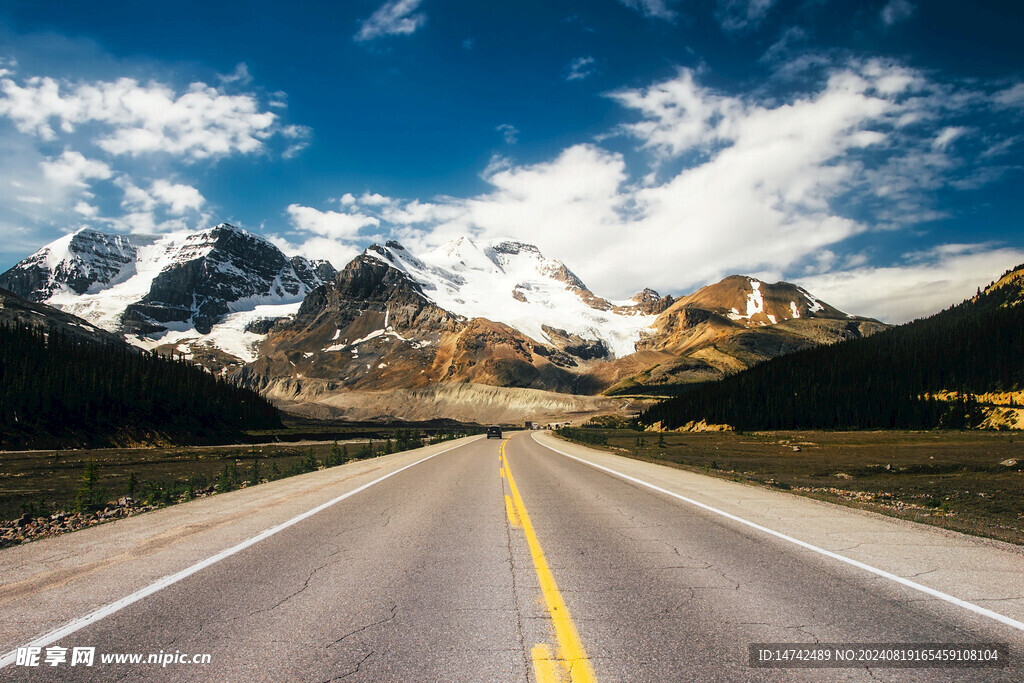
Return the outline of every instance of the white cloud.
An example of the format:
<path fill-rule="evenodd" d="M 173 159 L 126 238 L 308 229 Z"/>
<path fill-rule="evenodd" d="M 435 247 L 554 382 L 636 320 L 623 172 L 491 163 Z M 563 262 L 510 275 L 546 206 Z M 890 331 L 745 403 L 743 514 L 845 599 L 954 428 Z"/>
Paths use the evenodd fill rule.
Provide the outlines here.
<path fill-rule="evenodd" d="M 717 0 L 716 17 L 724 30 L 729 31 L 737 31 L 757 27 L 777 0 Z"/>
<path fill-rule="evenodd" d="M 206 201 L 196 188 L 183 184 L 173 183 L 164 179 L 159 179 L 151 183 L 148 189 L 139 187 L 128 176 L 121 176 L 114 181 L 123 191 L 121 205 L 125 212 L 122 216 L 99 219 L 115 229 L 140 234 L 155 234 L 194 228 L 196 223 L 206 223 L 210 217 L 199 213 Z"/>
<path fill-rule="evenodd" d="M 193 83 L 182 93 L 167 85 L 153 82 L 142 84 L 131 78 L 122 78 L 115 81 L 71 84 L 46 77 L 28 78 L 22 86 L 8 78 L 0 79 L 0 114 L 10 118 L 20 132 L 35 135 L 44 140 L 55 140 L 59 134 L 71 134 L 79 125 L 96 124 L 104 131 L 98 134 L 95 144 L 112 155 L 135 155 L 162 152 L 194 159 L 199 159 L 236 153 L 253 153 L 262 149 L 266 140 L 277 132 L 277 114 L 261 111 L 255 95 L 231 95 L 202 83 Z"/>
<path fill-rule="evenodd" d="M 377 193 L 364 192 L 358 199 L 359 204 L 367 206 L 383 206 L 391 204 L 394 201 L 390 198 Z"/>
<path fill-rule="evenodd" d="M 674 21 L 677 15 L 677 13 L 669 8 L 669 4 L 674 4 L 674 0 L 620 0 L 621 4 L 641 12 L 644 16 L 661 19 L 668 21 Z"/>
<path fill-rule="evenodd" d="M 313 237 L 296 244 L 278 235 L 272 235 L 267 238 L 287 255 L 300 255 L 313 260 L 322 259 L 329 261 L 336 269 L 341 270 L 354 258 L 361 253 L 360 249 L 352 245 L 327 237 Z"/>
<path fill-rule="evenodd" d="M 955 139 L 969 130 L 959 124 L 982 107 L 992 110 L 991 98 L 931 81 L 921 74 L 889 61 L 855 61 L 807 71 L 804 88 L 785 99 L 760 93 L 729 94 L 702 85 L 693 70 L 680 69 L 674 77 L 645 88 L 623 89 L 609 95 L 637 117 L 617 130 L 650 154 L 654 171 L 645 162 L 642 174 L 631 175 L 624 155 L 595 144 L 573 144 L 545 162 L 524 164 L 496 155 L 482 174 L 488 190 L 474 196 L 405 200 L 370 193 L 342 195 L 337 213 L 293 204 L 287 209 L 302 248 L 326 253 L 330 241 L 340 258 L 352 256 L 355 243 L 372 238 L 361 230 L 379 227 L 416 251 L 466 234 L 483 238 L 513 237 L 537 244 L 546 255 L 565 261 L 599 294 L 622 299 L 644 286 L 676 294 L 736 272 L 782 276 L 800 273 L 810 289 L 846 311 L 894 320 L 927 313 L 952 302 L 973 278 L 986 281 L 1018 259 L 1019 252 L 975 245 L 901 257 L 906 266 L 873 267 L 879 254 L 863 247 L 853 254 L 848 239 L 872 230 L 903 229 L 942 215 L 929 203 L 929 193 L 954 181 L 965 164 Z M 884 303 L 886 287 L 898 287 L 891 304 Z M 966 269 L 942 280 L 943 268 Z M 853 283 L 859 293 L 843 292 L 843 283 Z"/>
<path fill-rule="evenodd" d="M 0 126 L 0 147 L 3 151 L 0 167 L 0 221 L 0 254 L 11 253 L 14 257 L 11 263 L 38 249 L 40 245 L 56 239 L 68 228 L 78 225 L 83 217 L 72 209 L 79 200 L 90 200 L 90 185 L 99 178 L 84 177 L 74 171 L 76 157 L 72 155 L 49 158 L 40 153 L 32 140 L 7 126 Z M 47 177 L 45 168 L 50 168 L 49 173 L 61 177 L 71 184 L 63 184 Z M 104 173 L 100 169 L 94 167 L 86 176 Z"/>
<path fill-rule="evenodd" d="M 581 80 L 587 78 L 595 72 L 595 59 L 590 56 L 583 56 L 575 59 L 570 63 L 566 80 Z"/>
<path fill-rule="evenodd" d="M 996 93 L 993 98 L 996 102 L 1004 106 L 1015 107 L 1024 107 L 1024 83 L 1018 83 L 1013 86 L 1005 89 Z"/>
<path fill-rule="evenodd" d="M 151 187 L 150 192 L 155 199 L 168 207 L 169 214 L 182 215 L 189 211 L 199 211 L 205 203 L 205 199 L 196 188 L 183 184 L 174 184 L 162 179 L 154 182 Z"/>
<path fill-rule="evenodd" d="M 422 0 L 390 0 L 379 8 L 367 19 L 361 22 L 361 27 L 353 39 L 357 42 L 364 42 L 391 35 L 410 35 L 426 23 L 426 17 L 425 13 L 415 13 Z"/>
<path fill-rule="evenodd" d="M 879 15 L 883 23 L 887 26 L 891 26 L 894 24 L 907 19 L 914 13 L 915 6 L 907 0 L 890 0 L 882 9 Z"/>
<path fill-rule="evenodd" d="M 20 235 L 17 249 L 30 251 L 87 221 L 89 225 L 123 231 L 152 232 L 195 228 L 210 218 L 203 213 L 208 203 L 191 181 L 181 179 L 197 160 L 233 155 L 265 153 L 272 143 L 289 157 L 310 142 L 311 130 L 303 126 L 284 125 L 279 115 L 262 104 L 263 94 L 238 91 L 252 80 L 243 62 L 212 87 L 199 82 L 186 86 L 127 78 L 80 80 L 15 73 L 12 62 L 0 60 L 0 149 L 4 149 L 0 172 L 0 204 L 6 210 L 0 220 L 0 235 Z M 268 96 L 285 107 L 287 96 L 281 91 Z M 13 241 L 0 245 L 0 252 L 12 250 Z M 151 176 L 144 181 L 133 179 L 138 172 Z"/>
<path fill-rule="evenodd" d="M 292 141 L 281 155 L 285 159 L 291 159 L 298 155 L 299 152 L 309 147 L 312 136 L 312 129 L 306 126 L 296 125 L 289 125 L 281 128 L 281 134 L 287 139 Z"/>
<path fill-rule="evenodd" d="M 86 159 L 79 151 L 65 150 L 59 158 L 42 162 L 41 167 L 45 178 L 59 187 L 72 188 L 84 188 L 89 185 L 86 181 L 94 179 L 109 179 L 112 175 L 112 170 L 108 165 L 100 161 Z"/>
<path fill-rule="evenodd" d="M 932 144 L 933 148 L 940 150 L 944 150 L 955 140 L 967 132 L 967 128 L 960 126 L 950 126 L 943 129 L 935 139 Z"/>
<path fill-rule="evenodd" d="M 861 267 L 863 252 L 851 261 L 840 247 L 850 237 L 878 228 L 896 229 L 938 217 L 923 196 L 933 184 L 947 182 L 955 161 L 950 155 L 953 132 L 942 133 L 943 106 L 964 107 L 974 102 L 935 86 L 915 72 L 890 62 L 853 62 L 832 70 L 820 86 L 786 100 L 759 100 L 756 94 L 730 95 L 701 86 L 692 70 L 681 69 L 674 78 L 647 87 L 617 91 L 610 96 L 640 117 L 621 129 L 656 158 L 656 171 L 633 181 L 623 156 L 590 143 L 567 147 L 554 160 L 524 166 L 497 156 L 482 175 L 490 189 L 470 198 L 440 197 L 428 202 L 391 200 L 379 210 L 362 209 L 364 216 L 376 216 L 410 247 L 435 246 L 463 233 L 488 238 L 515 236 L 570 264 L 592 288 L 607 296 L 624 297 L 642 285 L 669 292 L 684 292 L 733 272 L 787 273 Z M 920 114 L 916 124 L 903 121 L 910 112 Z M 934 140 L 944 138 L 945 149 L 933 148 Z M 857 218 L 843 208 L 856 206 Z"/>
<path fill-rule="evenodd" d="M 381 223 L 377 218 L 360 213 L 342 213 L 330 211 L 320 211 L 314 208 L 291 203 L 287 208 L 290 220 L 296 230 L 313 233 L 320 236 L 343 240 L 356 238 L 360 230 L 366 227 L 377 226 Z"/>
<path fill-rule="evenodd" d="M 940 245 L 926 254 L 906 254 L 907 264 L 885 267 L 861 267 L 799 279 L 798 283 L 824 300 L 845 311 L 894 323 L 899 323 L 930 315 L 972 296 L 1008 269 L 1024 263 L 1024 250 L 1009 248 L 993 248 L 988 245 Z"/>
<path fill-rule="evenodd" d="M 78 201 L 74 208 L 75 212 L 87 218 L 93 218 L 97 216 L 99 212 L 98 207 L 91 205 L 84 201 Z"/>
<path fill-rule="evenodd" d="M 247 85 L 252 81 L 252 77 L 250 74 L 246 63 L 241 62 L 236 65 L 234 71 L 230 74 L 219 76 L 219 80 L 223 83 L 239 83 L 243 85 Z"/>
<path fill-rule="evenodd" d="M 510 124 L 501 124 L 496 127 L 496 131 L 502 134 L 505 143 L 511 145 L 518 143 L 518 136 L 519 132 L 517 128 Z"/>

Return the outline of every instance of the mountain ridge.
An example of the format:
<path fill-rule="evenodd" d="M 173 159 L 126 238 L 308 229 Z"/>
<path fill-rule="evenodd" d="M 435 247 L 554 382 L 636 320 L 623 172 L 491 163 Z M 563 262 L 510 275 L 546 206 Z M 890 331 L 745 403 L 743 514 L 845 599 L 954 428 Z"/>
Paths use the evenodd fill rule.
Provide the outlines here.
<path fill-rule="evenodd" d="M 621 302 L 598 296 L 565 263 L 545 257 L 536 246 L 512 239 L 475 240 L 466 235 L 417 255 L 395 240 L 372 245 L 337 272 L 327 264 L 284 255 L 271 242 L 225 223 L 185 235 L 135 237 L 81 230 L 44 247 L 0 277 L 36 297 L 121 334 L 137 346 L 175 353 L 267 393 L 302 397 L 303 392 L 384 392 L 460 383 L 581 395 L 662 393 L 684 384 L 719 379 L 773 357 L 811 346 L 865 336 L 885 327 L 881 323 L 841 312 L 796 285 L 735 275 L 681 297 L 664 296 L 648 288 Z"/>
<path fill-rule="evenodd" d="M 205 230 L 156 236 L 110 234 L 87 228 L 71 233 L 44 247 L 0 275 L 0 285 L 29 300 L 46 303 L 83 318 L 104 329 L 121 334 L 138 347 L 176 352 L 219 370 L 236 369 L 255 357 L 254 347 L 263 336 L 246 332 L 249 325 L 267 317 L 275 319 L 294 313 L 304 296 L 334 276 L 335 270 L 325 261 L 310 261 L 301 257 L 287 257 L 270 241 L 224 222 Z"/>
<path fill-rule="evenodd" d="M 1024 424 L 1015 396 L 1024 385 L 1024 373 L 1020 361 L 1020 350 L 1024 345 L 1024 264 L 1008 272 L 976 296 L 941 312 L 848 344 L 810 349 L 768 361 L 715 384 L 698 387 L 645 411 L 640 422 L 655 428 L 676 429 L 692 423 L 727 424 L 740 429 L 915 429 L 988 427 L 1005 428 Z"/>

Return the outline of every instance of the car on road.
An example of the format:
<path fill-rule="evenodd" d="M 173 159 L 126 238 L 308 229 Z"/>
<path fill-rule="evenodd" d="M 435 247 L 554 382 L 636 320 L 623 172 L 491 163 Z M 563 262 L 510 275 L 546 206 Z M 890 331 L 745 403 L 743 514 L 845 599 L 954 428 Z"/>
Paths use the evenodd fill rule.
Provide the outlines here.
<path fill-rule="evenodd" d="M 487 428 L 487 439 L 495 438 L 502 439 L 502 432 L 500 427 L 496 426 L 491 426 Z"/>

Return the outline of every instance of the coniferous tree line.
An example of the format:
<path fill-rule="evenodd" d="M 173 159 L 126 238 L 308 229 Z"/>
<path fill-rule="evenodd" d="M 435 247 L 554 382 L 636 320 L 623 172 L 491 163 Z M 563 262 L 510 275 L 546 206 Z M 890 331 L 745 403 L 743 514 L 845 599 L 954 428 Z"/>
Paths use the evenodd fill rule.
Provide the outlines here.
<path fill-rule="evenodd" d="M 986 292 L 931 317 L 918 320 L 863 339 L 803 351 L 769 361 L 715 383 L 696 386 L 645 411 L 639 420 L 645 425 L 660 422 L 665 429 L 677 428 L 692 420 L 731 425 L 739 429 L 967 428 L 979 424 L 983 415 L 971 394 L 1024 388 L 1024 309 L 1020 289 L 1010 286 Z M 956 400 L 935 400 L 935 392 L 958 392 Z"/>
<path fill-rule="evenodd" d="M 183 360 L 174 360 L 115 344 L 100 344 L 69 335 L 58 329 L 47 330 L 13 323 L 0 324 L 0 444 L 7 447 L 30 444 L 111 445 L 156 434 L 184 443 L 214 440 L 245 429 L 274 428 L 281 426 L 278 411 L 256 392 L 233 384 Z"/>

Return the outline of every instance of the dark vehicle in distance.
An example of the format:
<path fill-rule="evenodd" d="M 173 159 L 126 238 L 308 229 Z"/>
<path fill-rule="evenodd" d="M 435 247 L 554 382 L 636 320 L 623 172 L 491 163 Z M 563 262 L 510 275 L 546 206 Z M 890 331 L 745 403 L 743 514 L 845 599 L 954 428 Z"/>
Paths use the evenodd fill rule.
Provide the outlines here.
<path fill-rule="evenodd" d="M 496 426 L 491 426 L 487 428 L 487 438 L 498 438 L 498 439 L 502 438 L 502 432 L 500 427 Z"/>

